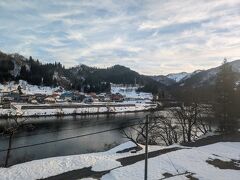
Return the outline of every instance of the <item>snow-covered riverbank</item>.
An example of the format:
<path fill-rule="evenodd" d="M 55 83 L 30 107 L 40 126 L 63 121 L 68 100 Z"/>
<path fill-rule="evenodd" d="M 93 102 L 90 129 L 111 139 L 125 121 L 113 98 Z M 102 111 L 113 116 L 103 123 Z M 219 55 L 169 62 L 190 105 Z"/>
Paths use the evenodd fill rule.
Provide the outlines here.
<path fill-rule="evenodd" d="M 153 109 L 154 109 L 158 106 L 156 104 L 142 103 L 131 103 L 133 102 L 128 103 L 124 102 L 126 103 L 98 103 L 90 104 L 78 103 L 44 104 L 39 105 L 14 103 L 12 104 L 10 109 L 6 109 L 0 108 L 0 117 L 11 116 L 17 115 L 17 113 L 22 115 L 20 116 L 50 116 L 63 115 L 92 114 L 111 113 L 115 113 L 132 112 L 147 111 Z"/>
<path fill-rule="evenodd" d="M 149 158 L 149 179 L 152 180 L 170 177 L 167 179 L 188 179 L 189 176 L 199 179 L 216 179 L 220 180 L 235 179 L 240 179 L 239 163 L 240 159 L 240 142 L 220 142 L 218 143 L 212 144 L 200 147 L 188 148 L 182 146 L 174 145 L 169 147 L 151 146 L 149 148 L 150 155 L 155 154 L 155 155 Z M 144 171 L 144 161 L 140 157 L 138 162 L 137 158 L 144 154 L 144 150 L 138 151 L 137 153 L 125 152 L 118 153 L 120 151 L 134 146 L 133 142 L 127 142 L 110 150 L 105 152 L 68 156 L 51 158 L 33 161 L 13 166 L 9 168 L 0 168 L 0 177 L 4 180 L 22 180 L 29 179 L 27 180 L 45 178 L 66 172 L 79 169 L 91 167 L 91 171 L 96 172 L 100 172 L 109 170 L 110 171 L 101 177 L 102 180 L 123 180 L 127 179 L 136 180 L 143 179 Z M 210 163 L 217 159 L 223 163 L 235 163 L 235 168 L 222 168 Z M 126 166 L 121 160 L 125 157 L 134 158 L 137 161 Z M 157 155 L 156 152 L 160 152 Z"/>

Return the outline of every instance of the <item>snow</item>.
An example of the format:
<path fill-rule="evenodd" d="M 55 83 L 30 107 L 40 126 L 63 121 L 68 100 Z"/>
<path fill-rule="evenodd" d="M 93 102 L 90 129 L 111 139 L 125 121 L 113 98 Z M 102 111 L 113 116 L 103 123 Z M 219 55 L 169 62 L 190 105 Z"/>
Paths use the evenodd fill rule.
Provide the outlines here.
<path fill-rule="evenodd" d="M 123 153 L 116 153 L 117 151 L 136 146 L 131 142 L 127 142 L 108 151 L 104 152 L 70 156 L 49 158 L 48 159 L 38 160 L 16 165 L 9 168 L 0 168 L 0 176 L 2 180 L 10 180 L 39 179 L 63 173 L 69 171 L 86 167 L 92 167 L 92 171 L 99 171 L 112 170 L 101 178 L 103 180 L 118 180 L 127 179 L 136 180 L 143 179 L 144 175 L 144 162 L 143 160 L 131 165 L 123 167 L 116 159 L 129 156 L 133 156 L 139 154 L 144 154 L 144 149 L 138 152 L 133 154 L 129 152 Z M 220 180 L 233 179 L 240 179 L 240 172 L 236 170 L 226 169 L 220 169 L 207 163 L 206 160 L 213 159 L 219 159 L 225 161 L 230 161 L 231 159 L 240 160 L 240 142 L 220 142 L 218 143 L 212 144 L 200 147 L 189 148 L 171 152 L 149 159 L 148 179 L 152 180 L 164 178 L 164 173 L 169 173 L 175 176 L 168 178 L 175 180 L 177 179 L 187 179 L 186 177 L 190 172 L 193 177 L 205 180 L 216 179 Z M 164 147 L 156 146 L 149 146 L 149 152 L 164 149 Z M 176 147 L 181 147 L 177 145 L 174 145 L 167 148 Z"/>
<path fill-rule="evenodd" d="M 161 174 L 170 173 L 175 175 L 187 172 L 195 173 L 191 175 L 199 179 L 216 179 L 220 180 L 233 179 L 240 179 L 240 172 L 236 170 L 224 169 L 220 169 L 211 165 L 206 162 L 209 158 L 215 159 L 217 158 L 226 161 L 232 159 L 240 160 L 240 152 L 239 150 L 240 146 L 239 142 L 224 142 L 214 144 L 195 148 L 188 149 L 184 149 L 172 152 L 153 158 L 149 159 L 149 179 L 160 179 L 165 177 Z M 129 179 L 134 180 L 143 179 L 144 175 L 144 161 L 140 161 L 132 165 L 116 169 L 112 171 L 108 174 L 102 177 L 102 180 L 108 180 L 113 179 L 117 180 L 124 179 Z M 178 176 L 170 178 L 173 179 L 182 179 Z M 214 156 L 213 154 L 217 155 L 219 156 Z"/>
<path fill-rule="evenodd" d="M 98 107 L 95 107 L 88 104 L 80 103 L 71 103 L 65 102 L 67 103 L 53 104 L 55 105 L 59 105 L 59 107 L 51 107 L 51 104 L 43 104 L 39 105 L 23 103 L 12 103 L 12 106 L 16 107 L 19 111 L 21 111 L 23 116 L 44 116 L 48 115 L 48 116 L 61 114 L 62 115 L 83 114 L 90 114 L 105 113 L 109 112 L 116 113 L 135 112 L 148 110 L 152 108 L 156 108 L 158 106 L 155 104 L 151 104 L 143 102 L 139 103 L 134 101 L 133 102 L 111 103 L 93 103 L 93 105 L 102 105 Z M 15 111 L 14 109 L 4 109 L 0 108 L 0 116 L 9 116 L 10 114 L 14 115 Z M 29 108 L 24 108 L 24 106 L 25 106 L 37 107 L 33 109 Z M 70 105 L 76 105 L 79 107 L 73 107 Z M 65 107 L 60 106 L 65 104 Z M 43 107 L 47 107 L 48 108 L 43 108 Z M 119 106 L 114 106 L 117 105 Z"/>
<path fill-rule="evenodd" d="M 60 174 L 65 172 L 92 166 L 92 170 L 97 171 L 111 170 L 112 169 L 121 166 L 121 164 L 115 160 L 124 157 L 128 156 L 132 153 L 115 153 L 118 151 L 124 150 L 124 149 L 133 147 L 136 145 L 131 142 L 126 142 L 110 150 L 105 152 L 77 155 L 58 157 L 49 158 L 45 159 L 32 161 L 16 165 L 9 168 L 0 168 L 0 174 L 1 180 L 24 180 L 26 179 L 31 180 L 44 178 Z M 159 147 L 153 146 L 154 147 L 148 150 L 151 151 L 161 148 Z M 143 150 L 134 154 L 134 155 L 138 154 L 143 153 Z"/>
<path fill-rule="evenodd" d="M 126 148 L 133 147 L 133 143 L 128 142 L 117 147 L 113 150 L 105 152 L 77 155 L 68 156 L 60 157 L 56 157 L 39 160 L 32 161 L 16 165 L 9 168 L 0 168 L 0 174 L 1 180 L 27 180 L 25 179 L 31 180 L 44 178 L 60 174 L 65 172 L 92 166 L 94 170 L 99 171 L 105 170 L 112 169 L 112 167 L 117 167 L 121 165 L 111 157 L 115 152 L 117 150 L 122 150 Z"/>
<path fill-rule="evenodd" d="M 172 74 L 168 74 L 167 77 L 173 80 L 178 83 L 178 82 L 183 81 L 189 78 L 198 73 L 202 72 L 202 70 L 197 70 L 191 73 L 184 72 Z M 184 84 L 183 82 L 181 86 L 185 85 Z"/>
<path fill-rule="evenodd" d="M 129 142 L 124 143 L 119 146 L 117 146 L 106 152 L 111 154 L 114 153 L 115 153 L 122 150 L 129 148 L 135 147 L 136 146 L 133 142 L 129 141 Z"/>
<path fill-rule="evenodd" d="M 40 106 L 49 106 L 49 109 L 38 107 L 40 108 L 28 109 L 22 109 L 23 106 L 38 106 L 38 105 L 29 104 L 25 103 L 26 104 L 16 103 L 12 103 L 13 106 L 18 107 L 19 110 L 23 112 L 23 116 L 33 116 L 56 115 L 63 114 L 61 115 L 82 114 L 101 113 L 112 112 L 117 113 L 128 112 L 143 111 L 148 110 L 152 108 L 156 108 L 157 105 L 152 103 L 151 101 L 153 97 L 151 93 L 137 92 L 136 91 L 138 87 L 124 87 L 120 85 L 112 85 L 112 93 L 119 93 L 123 94 L 128 101 L 125 101 L 121 103 L 101 103 L 102 107 L 94 107 L 88 106 L 81 108 L 69 108 L 71 107 L 64 108 L 58 107 L 60 108 L 51 108 L 49 104 L 41 104 Z M 59 89 L 59 87 L 55 88 L 48 87 L 42 86 L 31 85 L 24 81 L 20 80 L 17 84 L 13 81 L 8 83 L 4 85 L 0 84 L 0 92 L 4 92 L 17 91 L 18 86 L 21 85 L 23 94 L 39 94 L 52 95 L 55 91 Z M 14 114 L 11 109 L 4 109 L 0 108 L 0 116 L 9 116 Z M 44 100 L 49 100 L 49 102 L 55 102 L 55 100 L 49 97 Z M 87 105 L 83 103 L 69 103 L 69 105 L 77 104 L 80 105 Z M 118 106 L 112 106 L 110 105 L 120 105 Z"/>
<path fill-rule="evenodd" d="M 192 73 L 182 72 L 181 73 L 169 74 L 168 73 L 167 77 L 177 82 L 181 81 L 183 79 L 187 76 L 191 74 Z"/>
<path fill-rule="evenodd" d="M 19 79 L 19 83 L 17 83 L 13 81 L 9 82 L 6 84 L 0 84 L 0 90 L 4 91 L 5 92 L 13 91 L 17 91 L 18 86 L 20 85 L 22 88 L 22 92 L 25 94 L 31 94 L 29 95 L 37 94 L 41 94 L 52 95 L 54 92 L 55 91 L 59 89 L 59 87 L 53 88 L 46 86 L 40 86 L 28 84 L 26 81 L 20 80 Z"/>
<path fill-rule="evenodd" d="M 97 161 L 97 162 L 92 168 L 92 170 L 97 172 L 98 171 L 103 171 L 108 169 L 112 169 L 118 167 L 122 166 L 121 165 L 121 163 L 112 159 L 105 159 L 101 160 Z"/>
<path fill-rule="evenodd" d="M 153 99 L 153 95 L 150 93 L 141 92 L 137 92 L 137 88 L 138 90 L 139 86 L 125 86 L 121 85 L 111 84 L 111 93 L 114 94 L 118 93 L 125 97 L 125 98 L 130 99 L 138 99 L 147 100 L 151 100 Z"/>

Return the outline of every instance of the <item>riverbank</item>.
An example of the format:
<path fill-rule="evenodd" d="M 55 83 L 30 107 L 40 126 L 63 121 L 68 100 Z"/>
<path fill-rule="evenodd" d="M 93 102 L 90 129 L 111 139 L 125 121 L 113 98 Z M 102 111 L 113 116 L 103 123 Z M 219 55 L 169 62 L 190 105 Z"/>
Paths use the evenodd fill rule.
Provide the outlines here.
<path fill-rule="evenodd" d="M 138 112 L 145 111 L 149 111 L 157 108 L 157 104 L 151 103 L 147 103 L 127 102 L 124 102 L 120 103 L 95 103 L 91 104 L 79 103 L 67 103 L 45 104 L 40 104 L 36 105 L 30 104 L 25 104 L 15 103 L 11 104 L 10 108 L 6 109 L 0 108 L 0 118 L 12 117 L 19 116 L 28 117 L 51 116 L 77 115 L 94 114 L 100 114 L 119 113 Z"/>
<path fill-rule="evenodd" d="M 150 112 L 130 112 L 132 113 L 98 114 L 79 115 L 73 116 L 72 115 L 66 116 L 46 116 L 26 118 L 24 117 L 18 119 L 19 122 L 24 121 L 25 126 L 14 134 L 12 148 L 22 146 L 27 146 L 33 144 L 40 144 L 44 142 L 57 140 L 70 137 L 78 136 L 111 129 L 119 129 L 140 122 L 144 122 L 146 116 Z M 114 131 L 109 131 L 99 134 L 78 138 L 71 139 L 63 141 L 24 148 L 20 149 L 12 150 L 10 154 L 9 166 L 29 161 L 53 157 L 56 156 L 64 156 L 88 153 L 103 152 L 127 141 L 123 136 L 119 130 L 112 130 Z M 6 127 L 10 124 L 15 122 L 14 118 L 0 119 L 0 127 Z M 8 136 L 0 136 L 1 149 L 7 149 L 9 140 Z M 6 152 L 0 152 L 0 167 L 4 163 L 6 156 Z"/>

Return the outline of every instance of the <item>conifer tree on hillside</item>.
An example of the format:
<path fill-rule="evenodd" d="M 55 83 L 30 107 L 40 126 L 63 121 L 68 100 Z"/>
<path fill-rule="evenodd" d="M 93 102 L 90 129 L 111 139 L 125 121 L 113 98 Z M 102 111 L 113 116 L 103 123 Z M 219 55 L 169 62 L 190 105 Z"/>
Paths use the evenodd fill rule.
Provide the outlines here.
<path fill-rule="evenodd" d="M 224 59 L 224 61 L 217 75 L 216 83 L 215 102 L 214 106 L 215 114 L 216 117 L 219 122 L 219 127 L 220 131 L 226 133 L 235 131 L 237 127 L 236 114 L 236 107 L 234 107 L 236 98 L 235 85 L 235 81 L 234 72 L 232 71 L 232 67 L 228 64 L 226 59 Z"/>

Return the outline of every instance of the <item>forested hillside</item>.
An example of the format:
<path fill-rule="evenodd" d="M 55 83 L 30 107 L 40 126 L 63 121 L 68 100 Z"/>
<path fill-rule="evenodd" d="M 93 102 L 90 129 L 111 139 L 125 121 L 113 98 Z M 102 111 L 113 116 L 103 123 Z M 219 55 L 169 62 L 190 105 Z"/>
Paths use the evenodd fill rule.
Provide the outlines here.
<path fill-rule="evenodd" d="M 136 83 L 143 86 L 142 91 L 151 92 L 155 94 L 165 86 L 159 83 L 147 76 L 142 75 L 126 67 L 118 65 L 113 66 L 105 69 L 101 68 L 91 67 L 85 65 L 81 65 L 74 67 L 69 68 L 65 68 L 61 63 L 42 63 L 38 60 L 31 57 L 27 58 L 17 54 L 12 54 L 10 55 L 0 52 L 0 83 L 3 83 L 7 81 L 17 81 L 21 79 L 26 81 L 31 84 L 36 85 L 55 86 L 60 85 L 67 89 L 73 89 L 80 90 L 86 92 L 108 92 L 110 89 L 110 83 L 123 84 L 134 84 Z"/>

